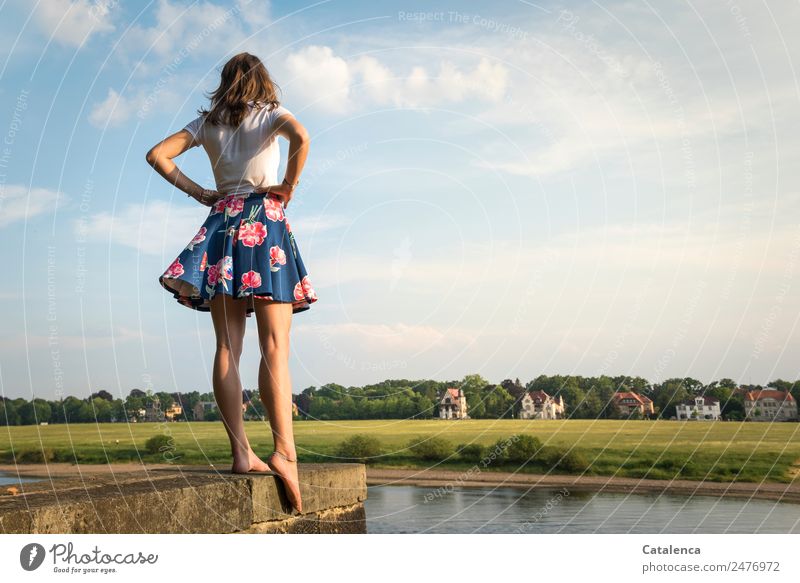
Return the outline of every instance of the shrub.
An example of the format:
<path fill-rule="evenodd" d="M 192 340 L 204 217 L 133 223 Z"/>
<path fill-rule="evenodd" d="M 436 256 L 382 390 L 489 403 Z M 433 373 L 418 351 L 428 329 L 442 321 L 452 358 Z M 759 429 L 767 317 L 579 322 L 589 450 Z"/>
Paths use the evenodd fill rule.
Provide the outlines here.
<path fill-rule="evenodd" d="M 146 451 L 152 454 L 156 454 L 171 449 L 175 449 L 174 441 L 170 436 L 163 434 L 159 434 L 148 439 L 145 444 Z"/>
<path fill-rule="evenodd" d="M 19 463 L 43 463 L 53 461 L 55 454 L 53 450 L 49 448 L 40 449 L 25 450 L 21 450 L 16 453 L 16 461 Z"/>
<path fill-rule="evenodd" d="M 356 460 L 362 463 L 369 463 L 382 453 L 382 448 L 380 440 L 373 436 L 361 434 L 355 434 L 339 443 L 336 450 L 336 455 L 343 459 L 350 460 Z"/>
<path fill-rule="evenodd" d="M 481 461 L 484 456 L 484 453 L 486 449 L 483 445 L 476 443 L 470 444 L 460 444 L 457 448 L 459 456 L 463 459 L 468 461 L 475 462 Z"/>
<path fill-rule="evenodd" d="M 418 437 L 413 439 L 408 443 L 408 447 L 415 456 L 425 460 L 442 460 L 450 457 L 453 453 L 453 444 L 444 438 L 436 437 Z"/>
<path fill-rule="evenodd" d="M 559 448 L 553 447 L 551 448 L 546 448 L 542 455 L 543 461 L 553 470 L 558 470 L 571 473 L 586 470 L 590 465 L 588 460 L 584 454 L 574 448 L 567 451 L 563 451 Z"/>
<path fill-rule="evenodd" d="M 557 465 L 558 469 L 568 472 L 578 472 L 586 470 L 590 465 L 589 461 L 583 453 L 574 449 L 571 449 L 563 455 Z"/>
<path fill-rule="evenodd" d="M 541 451 L 542 447 L 541 441 L 536 437 L 525 434 L 516 434 L 504 442 L 498 442 L 498 445 L 505 444 L 505 449 L 500 456 L 503 461 L 520 462 L 525 462 L 532 461 L 537 454 Z"/>

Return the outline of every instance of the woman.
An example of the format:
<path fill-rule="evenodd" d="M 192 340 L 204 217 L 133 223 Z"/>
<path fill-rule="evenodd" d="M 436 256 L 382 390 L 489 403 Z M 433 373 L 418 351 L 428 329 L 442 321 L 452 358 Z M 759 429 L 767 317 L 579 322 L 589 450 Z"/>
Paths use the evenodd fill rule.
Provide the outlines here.
<path fill-rule="evenodd" d="M 316 298 L 285 213 L 309 152 L 309 133 L 277 99 L 276 87 L 262 62 L 252 54 L 240 53 L 229 60 L 222 69 L 219 87 L 210 95 L 210 110 L 200 109 L 198 117 L 148 151 L 146 159 L 162 177 L 212 210 L 196 235 L 160 277 L 158 282 L 182 304 L 195 310 L 210 311 L 216 337 L 216 351 L 213 370 L 213 391 L 231 443 L 234 473 L 274 471 L 284 482 L 288 499 L 298 512 L 302 510 L 292 426 L 291 382 L 288 365 L 290 325 L 293 313 L 306 311 Z M 269 418 L 275 448 L 265 463 L 252 450 L 244 430 L 239 363 L 247 318 L 255 311 L 261 355 L 258 379 L 260 397 Z M 212 164 L 217 190 L 206 190 L 183 174 L 172 160 L 190 148 L 202 144 Z M 278 185 L 277 172 L 280 159 L 278 135 L 289 140 L 288 160 L 283 181 Z"/>

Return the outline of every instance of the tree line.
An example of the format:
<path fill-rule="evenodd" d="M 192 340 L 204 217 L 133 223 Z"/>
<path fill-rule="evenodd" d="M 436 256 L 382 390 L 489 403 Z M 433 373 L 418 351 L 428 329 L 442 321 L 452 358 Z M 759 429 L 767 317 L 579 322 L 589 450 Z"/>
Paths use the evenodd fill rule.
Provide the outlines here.
<path fill-rule="evenodd" d="M 795 400 L 800 400 L 800 381 L 774 380 L 765 387 L 758 385 L 740 385 L 728 378 L 705 383 L 689 377 L 668 379 L 660 383 L 652 383 L 642 377 L 620 376 L 585 377 L 576 375 L 541 375 L 524 384 L 518 379 L 506 379 L 498 384 L 490 383 L 480 375 L 472 374 L 458 380 L 441 382 L 429 380 L 416 381 L 402 380 L 389 380 L 361 387 L 346 387 L 336 384 L 328 384 L 319 388 L 309 387 L 296 396 L 295 400 L 302 415 L 309 418 L 327 420 L 341 419 L 428 418 L 438 415 L 438 397 L 449 387 L 461 388 L 467 400 L 469 418 L 478 419 L 519 418 L 522 396 L 528 392 L 540 390 L 555 398 L 562 397 L 565 403 L 565 418 L 612 419 L 637 417 L 619 413 L 612 400 L 615 393 L 632 391 L 650 398 L 654 405 L 654 418 L 668 418 L 676 416 L 676 405 L 700 394 L 719 399 L 723 419 L 740 420 L 744 418 L 744 390 L 771 388 L 791 392 Z"/>
<path fill-rule="evenodd" d="M 758 385 L 740 385 L 727 378 L 705 384 L 693 378 L 676 378 L 653 384 L 641 377 L 619 376 L 586 377 L 570 375 L 542 375 L 524 384 L 518 379 L 506 379 L 494 385 L 479 375 L 473 374 L 454 381 L 391 379 L 363 386 L 346 386 L 331 383 L 318 387 L 312 386 L 293 396 L 301 418 L 326 420 L 347 419 L 422 419 L 438 416 L 438 398 L 449 387 L 461 387 L 467 400 L 469 417 L 477 419 L 518 418 L 521 400 L 526 392 L 540 390 L 556 398 L 561 396 L 565 403 L 565 417 L 585 419 L 614 419 L 623 417 L 613 404 L 612 396 L 617 392 L 632 391 L 650 398 L 654 404 L 654 417 L 668 419 L 676 414 L 676 405 L 699 394 L 719 398 L 723 418 L 733 420 L 744 419 L 744 395 L 742 389 L 753 390 L 771 388 L 790 392 L 796 400 L 800 400 L 800 381 L 774 380 L 765 387 Z M 173 420 L 195 421 L 195 404 L 202 401 L 215 402 L 213 393 L 190 392 L 186 393 L 155 392 L 132 389 L 126 398 L 115 398 L 108 391 L 100 390 L 83 399 L 72 396 L 55 400 L 0 397 L 0 426 L 48 423 L 140 422 L 145 420 L 143 412 L 157 400 L 162 413 L 176 403 L 183 409 Z M 265 419 L 264 409 L 256 391 L 244 390 L 245 419 Z M 219 420 L 218 409 L 212 408 L 204 413 L 204 421 Z"/>

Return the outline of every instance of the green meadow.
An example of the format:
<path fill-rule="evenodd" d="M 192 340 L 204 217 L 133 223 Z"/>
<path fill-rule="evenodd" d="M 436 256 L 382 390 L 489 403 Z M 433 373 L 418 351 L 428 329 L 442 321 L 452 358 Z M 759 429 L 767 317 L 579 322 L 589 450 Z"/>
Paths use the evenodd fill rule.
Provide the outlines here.
<path fill-rule="evenodd" d="M 343 462 L 338 444 L 355 434 L 370 436 L 380 449 L 363 461 L 375 467 L 433 467 L 452 470 L 468 469 L 479 463 L 483 471 L 518 471 L 536 473 L 565 473 L 662 479 L 790 482 L 800 471 L 800 423 L 638 421 L 630 420 L 461 420 L 355 420 L 351 421 L 296 421 L 294 425 L 298 455 L 303 462 Z M 152 463 L 209 464 L 224 468 L 231 462 L 228 441 L 221 422 L 178 422 L 170 423 L 114 423 L 0 427 L 0 461 L 5 463 L 64 462 L 97 463 L 143 461 Z M 490 450 L 500 441 L 522 433 L 540 439 L 542 451 L 523 462 L 459 455 L 459 445 L 478 444 Z M 247 435 L 255 452 L 264 457 L 272 450 L 271 432 L 266 422 L 246 422 Z M 435 438 L 444 449 L 437 459 L 421 457 L 406 446 L 415 437 Z M 148 453 L 145 442 L 155 435 L 168 435 L 169 445 Z M 570 464 L 556 464 L 554 460 L 568 456 Z"/>

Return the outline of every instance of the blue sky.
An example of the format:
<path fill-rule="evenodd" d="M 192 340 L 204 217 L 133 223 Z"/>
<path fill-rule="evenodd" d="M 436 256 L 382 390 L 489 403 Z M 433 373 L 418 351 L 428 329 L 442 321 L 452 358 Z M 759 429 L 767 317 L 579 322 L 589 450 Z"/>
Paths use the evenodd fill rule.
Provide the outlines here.
<path fill-rule="evenodd" d="M 132 388 L 209 392 L 213 337 L 209 316 L 178 305 L 156 280 L 194 234 L 208 211 L 165 183 L 143 160 L 148 148 L 195 117 L 228 57 L 245 50 L 260 56 L 284 92 L 282 102 L 309 130 L 313 142 L 300 187 L 288 213 L 319 301 L 293 320 L 293 390 L 329 382 L 359 385 L 388 378 L 455 379 L 476 371 L 494 383 L 511 376 L 527 381 L 540 374 L 638 374 L 656 382 L 669 377 L 732 378 L 744 383 L 797 378 L 800 253 L 800 196 L 798 192 L 798 86 L 796 68 L 800 39 L 790 34 L 800 7 L 787 1 L 767 5 L 525 2 L 218 2 L 159 1 L 134 3 L 42 0 L 4 3 L 0 23 L 2 146 L 0 153 L 0 244 L 8 254 L 0 307 L 0 388 L 6 396 L 86 395 L 101 388 L 124 395 Z M 214 186 L 206 153 L 198 147 L 177 160 L 183 171 L 209 188 Z M 242 364 L 245 387 L 255 387 L 258 358 L 254 321 L 250 321 Z"/>

